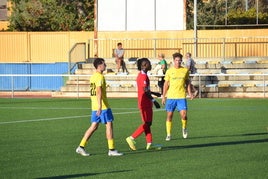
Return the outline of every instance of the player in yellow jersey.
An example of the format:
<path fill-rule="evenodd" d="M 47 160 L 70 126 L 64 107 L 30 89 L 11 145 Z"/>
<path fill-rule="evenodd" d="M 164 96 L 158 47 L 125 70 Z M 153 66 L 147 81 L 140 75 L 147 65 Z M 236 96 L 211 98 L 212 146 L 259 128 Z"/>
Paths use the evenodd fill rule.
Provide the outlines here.
<path fill-rule="evenodd" d="M 84 135 L 79 145 L 76 150 L 77 153 L 82 155 L 83 156 L 89 156 L 90 154 L 86 152 L 85 148 L 86 144 L 95 131 L 97 130 L 100 123 L 105 124 L 106 126 L 106 135 L 108 143 L 108 156 L 120 156 L 124 154 L 120 153 L 116 150 L 115 149 L 114 145 L 113 132 L 113 123 L 112 123 L 114 119 L 111 108 L 110 107 L 108 103 L 106 91 L 106 81 L 103 75 L 103 71 L 105 71 L 106 67 L 106 65 L 104 59 L 100 58 L 95 58 L 93 64 L 96 69 L 96 72 L 91 76 L 90 81 L 90 87 L 92 110 L 91 121 L 91 125 L 87 130 Z"/>
<path fill-rule="evenodd" d="M 162 103 L 165 107 L 167 112 L 166 125 L 166 130 L 167 134 L 166 141 L 167 141 L 171 140 L 171 136 L 172 122 L 173 114 L 175 110 L 179 111 L 181 119 L 182 125 L 182 130 L 183 138 L 187 138 L 188 134 L 187 129 L 187 109 L 186 92 L 186 88 L 191 99 L 193 99 L 193 95 L 191 91 L 191 89 L 189 77 L 189 71 L 188 69 L 181 66 L 183 56 L 179 53 L 174 53 L 173 56 L 173 67 L 169 68 L 166 73 L 165 76 L 165 81 L 164 85 Z"/>

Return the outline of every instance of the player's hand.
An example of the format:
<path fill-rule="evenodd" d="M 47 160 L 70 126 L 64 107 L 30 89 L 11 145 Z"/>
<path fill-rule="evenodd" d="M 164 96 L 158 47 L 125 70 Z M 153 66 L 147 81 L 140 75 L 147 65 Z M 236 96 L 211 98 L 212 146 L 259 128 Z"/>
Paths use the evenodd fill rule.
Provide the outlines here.
<path fill-rule="evenodd" d="M 162 105 L 165 105 L 166 101 L 166 97 L 162 97 Z"/>
<path fill-rule="evenodd" d="M 161 97 L 161 93 L 157 92 L 152 92 L 150 93 L 158 97 Z"/>
<path fill-rule="evenodd" d="M 97 116 L 100 116 L 102 112 L 101 108 L 100 110 L 99 108 L 96 113 Z"/>
<path fill-rule="evenodd" d="M 160 108 L 160 105 L 156 100 L 153 102 L 155 107 L 158 109 Z"/>
<path fill-rule="evenodd" d="M 189 96 L 190 100 L 193 100 L 195 97 L 193 93 L 190 93 Z"/>

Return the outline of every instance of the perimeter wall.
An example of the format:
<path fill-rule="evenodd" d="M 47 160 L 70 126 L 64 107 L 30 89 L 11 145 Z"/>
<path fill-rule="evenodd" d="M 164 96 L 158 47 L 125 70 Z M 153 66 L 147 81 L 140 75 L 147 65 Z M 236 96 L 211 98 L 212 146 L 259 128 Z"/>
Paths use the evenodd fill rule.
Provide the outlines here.
<path fill-rule="evenodd" d="M 194 36 L 194 31 L 189 30 L 184 31 L 135 31 L 131 32 L 127 31 L 119 32 L 98 32 L 98 38 L 102 41 L 109 41 L 109 44 L 104 46 L 100 42 L 97 49 L 92 43 L 94 40 L 94 32 L 0 32 L 0 63 L 43 63 L 64 62 L 68 62 L 69 54 L 70 49 L 77 43 L 87 43 L 86 57 L 93 57 L 96 53 L 99 56 L 106 58 L 112 58 L 112 49 L 116 47 L 116 42 L 128 39 L 138 39 L 142 42 L 140 42 L 134 46 L 139 46 L 145 39 L 150 39 L 153 41 L 144 41 L 146 43 L 142 44 L 143 48 L 151 46 L 154 40 L 161 39 L 189 39 L 193 40 Z M 202 30 L 198 31 L 198 38 L 212 39 L 216 40 L 226 38 L 230 39 L 234 38 L 239 39 L 246 39 L 252 43 L 251 39 L 258 38 L 262 39 L 261 46 L 256 46 L 259 42 L 256 43 L 254 47 L 254 53 L 243 52 L 243 56 L 267 56 L 267 46 L 268 29 L 242 29 L 238 30 Z M 212 49 L 209 51 L 223 51 L 222 47 L 217 46 L 223 41 L 219 41 L 218 45 L 210 44 L 211 46 L 203 45 L 202 48 Z M 178 48 L 182 48 L 182 54 L 186 53 L 186 51 L 193 49 L 194 44 L 191 41 L 186 47 L 178 46 Z M 234 49 L 234 46 L 230 46 L 224 51 L 229 51 Z M 125 48 L 130 48 L 131 43 L 128 47 L 125 43 Z M 262 44 L 266 42 L 266 46 Z M 213 53 L 210 57 L 213 58 Z M 165 47 L 165 44 L 161 45 Z M 203 52 L 201 48 L 200 52 Z M 104 55 L 103 52 L 107 52 Z"/>

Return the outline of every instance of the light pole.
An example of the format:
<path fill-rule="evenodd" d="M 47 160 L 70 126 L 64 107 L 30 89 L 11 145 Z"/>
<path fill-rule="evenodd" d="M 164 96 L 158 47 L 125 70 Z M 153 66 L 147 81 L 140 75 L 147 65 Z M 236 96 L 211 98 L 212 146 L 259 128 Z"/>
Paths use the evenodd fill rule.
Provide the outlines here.
<path fill-rule="evenodd" d="M 197 42 L 198 44 L 197 40 L 198 38 L 197 29 L 197 0 L 194 0 L 194 56 L 197 57 L 198 57 Z"/>
<path fill-rule="evenodd" d="M 94 0 L 94 57 L 98 57 L 98 0 Z"/>

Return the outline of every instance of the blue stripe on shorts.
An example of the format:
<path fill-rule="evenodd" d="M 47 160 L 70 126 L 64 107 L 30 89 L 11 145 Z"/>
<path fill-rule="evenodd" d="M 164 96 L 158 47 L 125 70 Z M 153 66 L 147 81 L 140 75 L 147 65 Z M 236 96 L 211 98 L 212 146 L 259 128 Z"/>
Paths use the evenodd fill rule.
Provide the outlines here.
<path fill-rule="evenodd" d="M 96 113 L 98 111 L 92 111 L 91 122 L 101 123 L 106 124 L 108 122 L 112 122 L 114 119 L 112 112 L 112 110 L 110 109 L 105 109 L 107 110 L 102 110 L 102 112 L 100 116 L 97 116 Z"/>
<path fill-rule="evenodd" d="M 176 108 L 179 111 L 183 110 L 187 110 L 187 100 L 185 99 L 168 99 L 167 98 L 165 107 L 166 111 L 170 112 L 174 112 Z"/>

